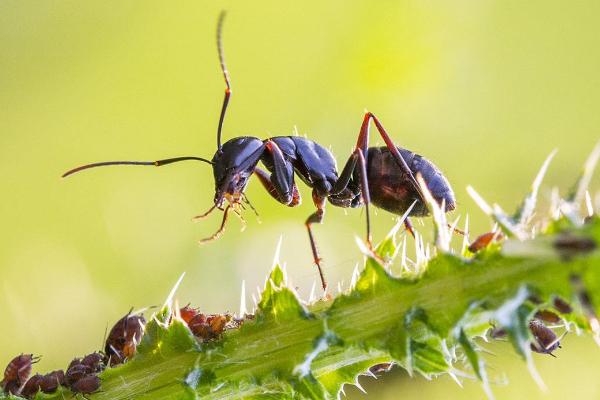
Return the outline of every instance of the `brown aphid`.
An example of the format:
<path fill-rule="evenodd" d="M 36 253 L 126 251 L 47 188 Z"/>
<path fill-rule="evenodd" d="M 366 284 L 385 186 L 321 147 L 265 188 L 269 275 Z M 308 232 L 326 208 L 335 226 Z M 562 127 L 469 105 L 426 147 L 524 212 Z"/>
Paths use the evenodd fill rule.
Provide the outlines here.
<path fill-rule="evenodd" d="M 534 317 L 538 320 L 543 321 L 547 323 L 556 324 L 560 323 L 562 321 L 561 317 L 552 311 L 545 309 L 543 310 L 539 310 L 535 313 Z"/>
<path fill-rule="evenodd" d="M 195 336 L 204 339 L 209 339 L 210 333 L 210 326 L 207 322 L 207 315 L 199 313 L 189 320 L 188 325 L 189 328 Z"/>
<path fill-rule="evenodd" d="M 86 376 L 92 373 L 91 368 L 81 363 L 81 359 L 76 359 L 71 362 L 68 368 L 65 375 L 64 381 L 67 386 L 71 386 Z"/>
<path fill-rule="evenodd" d="M 97 373 L 103 371 L 105 367 L 104 363 L 105 355 L 99 352 L 95 352 L 90 354 L 89 354 L 82 358 L 81 363 L 82 364 L 89 368 L 92 373 Z"/>
<path fill-rule="evenodd" d="M 146 322 L 144 318 L 141 314 L 133 316 L 130 312 L 118 321 L 111 330 L 107 338 L 105 346 L 105 353 L 112 366 L 120 364 L 131 358 L 135 355 L 138 346 L 143 336 Z"/>
<path fill-rule="evenodd" d="M 556 310 L 563 314 L 568 314 L 572 312 L 572 308 L 566 301 L 559 297 L 556 297 L 553 302 L 553 305 Z"/>
<path fill-rule="evenodd" d="M 593 239 L 584 237 L 577 236 L 567 232 L 559 235 L 555 240 L 553 244 L 555 249 L 556 249 L 564 260 L 569 260 L 575 256 L 589 253 L 597 248 L 597 243 Z"/>
<path fill-rule="evenodd" d="M 32 369 L 32 365 L 38 361 L 39 361 L 39 357 L 35 357 L 31 354 L 21 354 L 10 361 L 5 370 L 4 375 L 4 379 L 0 383 L 5 393 L 15 394 L 18 395 L 28 379 Z"/>
<path fill-rule="evenodd" d="M 213 315 L 208 318 L 207 321 L 209 324 L 214 335 L 219 335 L 223 332 L 225 327 L 227 323 L 230 319 L 230 315 Z"/>
<path fill-rule="evenodd" d="M 195 317 L 200 314 L 199 310 L 194 308 L 192 308 L 189 304 L 184 307 L 183 307 L 179 310 L 181 318 L 188 324 L 189 324 L 191 320 Z"/>
<path fill-rule="evenodd" d="M 383 363 L 377 364 L 369 368 L 369 371 L 371 374 L 378 375 L 388 372 L 392 369 L 395 364 L 390 362 L 391 363 Z"/>
<path fill-rule="evenodd" d="M 28 398 L 33 398 L 40 390 L 40 386 L 43 376 L 39 374 L 35 374 L 29 378 L 25 384 L 20 392 L 20 396 Z"/>
<path fill-rule="evenodd" d="M 502 240 L 504 237 L 503 233 L 500 231 L 491 232 L 487 232 L 479 236 L 469 245 L 468 249 L 471 253 L 475 253 L 485 248 L 489 245 L 494 241 Z"/>
<path fill-rule="evenodd" d="M 493 339 L 498 339 L 505 338 L 508 334 L 508 333 L 505 329 L 500 327 L 492 326 L 489 330 L 489 336 Z"/>
<path fill-rule="evenodd" d="M 40 387 L 41 391 L 48 394 L 53 393 L 58 389 L 58 387 L 65 384 L 65 374 L 63 370 L 56 370 L 44 375 L 40 383 Z"/>
<path fill-rule="evenodd" d="M 210 340 L 216 338 L 223 333 L 228 322 L 232 320 L 230 315 L 226 314 L 221 314 L 207 315 L 197 312 L 195 316 L 188 321 L 188 326 L 194 335 L 198 338 L 204 340 Z"/>
<path fill-rule="evenodd" d="M 535 340 L 531 344 L 531 350 L 538 353 L 547 354 L 554 356 L 553 352 L 558 348 L 561 348 L 560 343 L 561 337 L 559 338 L 550 328 L 546 327 L 542 321 L 534 319 L 529 322 L 529 328 Z"/>
<path fill-rule="evenodd" d="M 100 387 L 101 381 L 99 377 L 95 375 L 87 375 L 70 386 L 71 391 L 75 393 L 87 394 L 91 394 L 98 391 Z"/>

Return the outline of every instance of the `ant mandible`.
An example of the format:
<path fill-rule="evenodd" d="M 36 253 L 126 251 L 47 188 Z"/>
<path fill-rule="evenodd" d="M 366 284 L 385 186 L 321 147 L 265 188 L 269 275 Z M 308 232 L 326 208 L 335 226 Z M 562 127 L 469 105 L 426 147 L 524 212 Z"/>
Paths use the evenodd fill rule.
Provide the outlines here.
<path fill-rule="evenodd" d="M 435 165 L 426 159 L 408 150 L 396 146 L 376 116 L 369 112 L 365 114 L 359 133 L 356 145 L 339 176 L 336 162 L 331 152 L 315 142 L 304 137 L 292 136 L 279 136 L 262 139 L 248 136 L 236 137 L 222 144 L 221 139 L 224 119 L 231 95 L 230 77 L 225 62 L 222 41 L 222 28 L 226 12 L 221 12 L 217 26 L 217 45 L 220 64 L 226 87 L 217 129 L 217 149 L 212 160 L 193 156 L 178 157 L 148 162 L 144 161 L 112 161 L 89 164 L 75 168 L 65 173 L 63 178 L 85 169 L 113 165 L 128 165 L 161 166 L 187 160 L 200 161 L 212 165 L 215 183 L 214 205 L 205 213 L 194 218 L 204 218 L 217 208 L 224 212 L 220 227 L 213 235 L 200 241 L 201 243 L 217 239 L 224 231 L 229 212 L 233 211 L 239 216 L 244 202 L 250 205 L 244 193 L 250 177 L 254 174 L 272 197 L 279 202 L 290 207 L 299 206 L 301 199 L 295 180 L 295 174 L 312 190 L 312 199 L 317 209 L 305 222 L 315 263 L 318 269 L 323 289 L 327 288 L 311 225 L 323 222 L 326 199 L 334 206 L 346 208 L 364 205 L 366 210 L 367 242 L 371 246 L 369 203 L 395 214 L 403 214 L 414 204 L 408 216 L 423 217 L 428 215 L 429 211 L 421 189 L 415 178 L 420 173 L 435 201 L 445 205 L 445 212 L 453 210 L 456 204 L 454 194 L 447 179 Z M 371 119 L 386 145 L 382 147 L 368 147 Z M 404 222 L 408 231 L 415 236 L 409 218 Z M 269 172 L 257 166 L 260 160 Z"/>

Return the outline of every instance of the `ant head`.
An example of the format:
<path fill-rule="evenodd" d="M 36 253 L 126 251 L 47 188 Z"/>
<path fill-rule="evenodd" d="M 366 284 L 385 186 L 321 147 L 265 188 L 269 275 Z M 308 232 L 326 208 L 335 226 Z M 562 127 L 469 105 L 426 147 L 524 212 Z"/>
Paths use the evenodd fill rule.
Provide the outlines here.
<path fill-rule="evenodd" d="M 264 150 L 264 143 L 259 139 L 251 137 L 239 137 L 230 140 L 223 144 L 221 148 L 214 155 L 212 161 L 215 184 L 215 195 L 214 202 L 216 206 L 221 207 L 224 200 L 234 204 L 239 202 L 250 178 Z"/>

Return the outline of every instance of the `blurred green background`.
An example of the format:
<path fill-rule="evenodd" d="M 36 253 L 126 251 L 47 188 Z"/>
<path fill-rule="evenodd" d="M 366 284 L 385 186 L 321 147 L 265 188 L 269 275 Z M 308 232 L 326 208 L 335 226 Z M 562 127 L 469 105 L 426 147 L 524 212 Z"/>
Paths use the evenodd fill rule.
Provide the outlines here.
<path fill-rule="evenodd" d="M 99 348 L 106 326 L 132 308 L 160 304 L 182 271 L 188 272 L 177 297 L 210 312 L 238 309 L 241 280 L 245 280 L 249 292 L 262 283 L 269 269 L 277 241 L 283 235 L 282 255 L 293 283 L 305 297 L 316 277 L 303 221 L 313 210 L 308 189 L 301 187 L 305 204 L 293 210 L 275 203 L 254 181 L 247 192 L 261 214 L 261 224 L 248 212 L 248 228 L 242 234 L 234 218 L 222 240 L 200 247 L 195 243 L 218 228 L 220 214 L 196 224 L 189 219 L 210 207 L 213 195 L 212 173 L 206 165 L 190 163 L 156 169 L 130 167 L 98 169 L 61 181 L 63 171 L 83 163 L 115 159 L 151 160 L 182 155 L 213 156 L 215 133 L 224 87 L 216 56 L 214 31 L 219 10 L 229 10 L 224 36 L 234 93 L 225 127 L 225 137 L 287 135 L 295 130 L 331 148 L 341 165 L 354 144 L 365 107 L 377 114 L 398 144 L 433 159 L 452 182 L 460 205 L 454 216 L 470 214 L 472 231 L 483 232 L 491 225 L 467 195 L 464 187 L 470 183 L 486 198 L 511 209 L 519 202 L 544 158 L 554 148 L 560 148 L 540 195 L 546 200 L 553 185 L 568 189 L 600 134 L 600 31 L 600 1 L 367 1 L 293 2 L 25 1 L 0 1 L 0 217 L 3 228 L 0 233 L 0 364 L 21 352 L 43 354 L 40 370 L 64 367 L 72 357 Z M 504 370 L 512 384 L 495 387 L 498 398 L 600 398 L 600 350 L 588 339 L 570 335 L 558 359 L 535 357 L 551 391 L 543 396 L 508 345 L 493 345 L 493 374 L 501 377 Z M 329 207 L 324 225 L 315 228 L 329 282 L 348 281 L 355 264 L 362 260 L 353 238 L 364 233 L 363 213 Z M 483 398 L 479 384 L 468 380 L 462 390 L 446 377 L 428 384 L 395 371 L 376 384 L 362 379 L 372 398 Z M 393 215 L 380 211 L 374 219 L 375 237 L 380 239 L 393 223 Z M 348 389 L 349 396 L 360 398 L 359 391 Z M 430 221 L 418 229 L 430 231 Z"/>

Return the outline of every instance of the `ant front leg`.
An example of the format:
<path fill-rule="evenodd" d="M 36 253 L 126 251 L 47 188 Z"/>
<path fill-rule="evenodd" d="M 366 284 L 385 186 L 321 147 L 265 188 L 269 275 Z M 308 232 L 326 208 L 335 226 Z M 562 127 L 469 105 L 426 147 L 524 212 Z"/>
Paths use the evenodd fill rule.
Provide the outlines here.
<path fill-rule="evenodd" d="M 285 159 L 283 153 L 277 144 L 270 139 L 265 142 L 265 151 L 261 157 L 262 161 L 270 171 L 270 175 L 265 171 L 257 167 L 254 169 L 254 173 L 260 181 L 269 194 L 280 203 L 293 207 L 300 203 L 300 196 L 296 185 L 294 181 L 294 171 L 292 163 Z"/>
<path fill-rule="evenodd" d="M 316 189 L 313 189 L 312 195 L 314 204 L 318 209 L 306 219 L 305 225 L 308 231 L 311 248 L 313 255 L 314 262 L 318 269 L 323 289 L 325 292 L 327 285 L 322 269 L 321 265 L 321 261 L 311 227 L 312 223 L 322 223 L 324 217 L 326 197 L 323 197 L 318 194 Z"/>
<path fill-rule="evenodd" d="M 255 167 L 254 173 L 263 186 L 271 196 L 273 198 L 279 202 L 286 205 L 290 207 L 295 207 L 301 203 L 301 197 L 296 184 L 293 181 L 291 190 L 292 192 L 292 199 L 290 202 L 286 202 L 287 199 L 281 197 L 278 190 L 271 180 L 271 177 L 269 173 L 258 167 Z"/>

